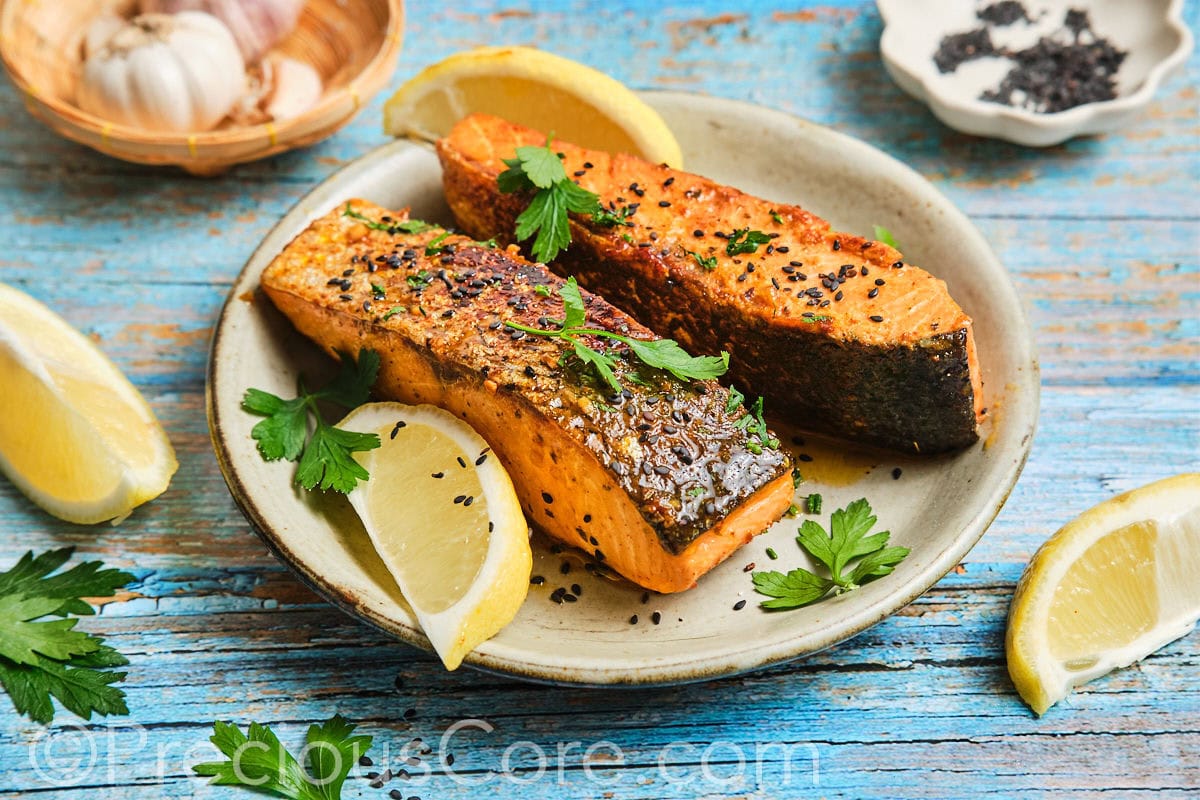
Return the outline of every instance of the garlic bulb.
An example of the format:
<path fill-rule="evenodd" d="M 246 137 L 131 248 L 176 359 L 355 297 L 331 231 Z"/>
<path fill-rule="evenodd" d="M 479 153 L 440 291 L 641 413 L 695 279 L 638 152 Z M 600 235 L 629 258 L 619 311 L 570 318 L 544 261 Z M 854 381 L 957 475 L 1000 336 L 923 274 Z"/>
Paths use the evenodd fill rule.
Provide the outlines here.
<path fill-rule="evenodd" d="M 201 11 L 211 14 L 224 22 L 233 34 L 247 64 L 255 63 L 271 48 L 283 40 L 293 30 L 305 0 L 139 0 L 140 13 L 177 13 L 181 11 Z"/>
<path fill-rule="evenodd" d="M 245 65 L 231 33 L 217 18 L 201 12 L 185 12 L 174 16 L 154 14 L 140 16 L 114 30 L 110 22 L 99 21 L 110 28 L 106 39 L 101 31 L 85 37 L 88 49 L 77 99 L 82 110 L 112 121 L 149 130 L 168 132 L 188 132 L 210 130 L 230 111 L 245 88 Z"/>

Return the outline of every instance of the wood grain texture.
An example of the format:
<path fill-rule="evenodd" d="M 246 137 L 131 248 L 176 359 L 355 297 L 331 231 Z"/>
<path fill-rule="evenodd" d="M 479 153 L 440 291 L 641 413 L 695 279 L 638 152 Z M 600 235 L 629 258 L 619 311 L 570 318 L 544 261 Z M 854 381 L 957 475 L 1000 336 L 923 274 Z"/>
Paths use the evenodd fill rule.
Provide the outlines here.
<path fill-rule="evenodd" d="M 212 755 L 204 740 L 213 719 L 273 722 L 286 742 L 297 743 L 308 723 L 341 712 L 375 735 L 377 759 L 399 769 L 412 736 L 434 742 L 457 721 L 478 717 L 495 730 L 458 732 L 451 745 L 460 782 L 435 763 L 432 777 L 373 788 L 356 776 L 349 797 L 493 798 L 658 800 L 704 798 L 1185 797 L 1200 789 L 1200 637 L 1182 638 L 1140 664 L 1101 679 L 1036 720 L 1014 695 L 1005 673 L 1002 638 L 1011 591 L 1032 551 L 1063 522 L 1101 499 L 1160 477 L 1200 467 L 1200 63 L 1167 84 L 1145 118 L 1119 133 L 1035 151 L 947 130 L 888 80 L 877 55 L 880 22 L 872 3 L 848 0 L 812 4 L 703 0 L 650 13 L 637 0 L 501 3 L 412 1 L 404 55 L 392 87 L 453 50 L 484 43 L 533 43 L 599 67 L 636 87 L 699 91 L 779 107 L 866 140 L 915 167 L 973 218 L 1012 273 L 1035 329 L 1043 371 L 1043 411 L 1030 462 L 1008 505 L 965 562 L 910 607 L 845 644 L 802 661 L 699 686 L 630 692 L 537 687 L 468 670 L 446 675 L 433 657 L 387 639 L 323 604 L 269 554 L 234 507 L 215 464 L 204 419 L 204 368 L 212 326 L 234 276 L 274 221 L 315 183 L 382 141 L 378 97 L 349 128 L 312 149 L 245 166 L 210 182 L 114 161 L 54 137 L 27 116 L 9 83 L 0 88 L 0 279 L 28 290 L 92 335 L 146 393 L 177 447 L 181 468 L 168 492 L 118 527 L 74 527 L 40 514 L 7 483 L 0 483 L 0 565 L 26 551 L 66 544 L 135 573 L 138 582 L 85 625 L 131 656 L 127 686 L 132 715 L 79 726 L 66 713 L 49 729 L 26 722 L 0 701 L 0 797 L 106 800 L 236 797 L 190 777 L 190 765 Z M 92 768 L 51 769 L 78 756 Z M 1200 6 L 1190 1 L 1184 13 L 1199 28 Z"/>

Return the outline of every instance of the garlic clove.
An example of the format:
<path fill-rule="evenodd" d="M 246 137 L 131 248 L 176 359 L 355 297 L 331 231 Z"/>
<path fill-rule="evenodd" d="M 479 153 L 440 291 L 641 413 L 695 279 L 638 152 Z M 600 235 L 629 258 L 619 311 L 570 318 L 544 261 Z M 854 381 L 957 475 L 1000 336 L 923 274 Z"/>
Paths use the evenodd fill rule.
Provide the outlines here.
<path fill-rule="evenodd" d="M 265 110 L 277 122 L 297 117 L 317 104 L 323 92 L 323 84 L 320 76 L 311 65 L 279 54 L 270 54 L 264 62 L 270 62 L 274 81 L 274 85 L 266 100 Z"/>

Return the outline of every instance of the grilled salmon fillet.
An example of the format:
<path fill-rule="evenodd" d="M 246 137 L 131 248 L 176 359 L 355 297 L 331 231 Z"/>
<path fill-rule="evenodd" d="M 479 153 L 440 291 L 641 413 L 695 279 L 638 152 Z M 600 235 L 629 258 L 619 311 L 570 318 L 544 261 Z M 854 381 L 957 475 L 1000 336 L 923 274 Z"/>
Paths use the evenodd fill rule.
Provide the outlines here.
<path fill-rule="evenodd" d="M 632 314 L 644 324 L 696 352 L 730 351 L 733 357 L 727 377 L 750 395 L 764 395 L 772 413 L 805 429 L 900 451 L 930 454 L 962 448 L 975 442 L 984 409 L 971 320 L 950 296 L 944 282 L 904 261 L 900 252 L 883 243 L 831 230 L 828 222 L 797 206 L 771 203 L 702 177 L 622 154 L 614 155 L 553 141 L 575 182 L 597 195 L 605 208 L 626 215 L 627 224 L 605 227 L 586 217 L 571 215 L 571 245 L 550 265 Z M 487 114 L 464 117 L 436 147 L 444 172 L 444 191 L 459 225 L 470 235 L 512 242 L 516 218 L 531 198 L 498 191 L 497 177 L 518 146 L 545 144 L 546 135 Z"/>
<path fill-rule="evenodd" d="M 519 255 L 434 228 L 415 233 L 401 231 L 407 216 L 357 199 L 314 221 L 273 260 L 260 278 L 264 292 L 301 332 L 332 354 L 373 348 L 383 360 L 375 391 L 388 399 L 441 406 L 468 422 L 487 440 L 510 474 L 529 521 L 550 535 L 582 550 L 635 583 L 660 592 L 682 591 L 781 516 L 791 502 L 793 487 L 789 455 L 757 444 L 737 421 L 746 411 L 729 403 L 730 393 L 714 380 L 685 382 L 641 365 L 621 344 L 608 351 L 618 356 L 615 372 L 624 389 L 617 394 L 568 353 L 565 342 L 508 328 L 506 322 L 553 330 L 563 316 L 562 279 Z M 660 338 L 600 297 L 584 292 L 588 326 L 642 339 Z M 608 350 L 609 340 L 589 336 L 590 348 Z"/>

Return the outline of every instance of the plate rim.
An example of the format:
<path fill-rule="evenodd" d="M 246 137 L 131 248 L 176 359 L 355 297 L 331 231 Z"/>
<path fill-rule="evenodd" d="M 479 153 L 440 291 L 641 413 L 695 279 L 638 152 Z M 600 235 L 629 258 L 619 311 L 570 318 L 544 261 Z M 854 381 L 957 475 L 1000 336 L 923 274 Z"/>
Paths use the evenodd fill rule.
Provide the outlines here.
<path fill-rule="evenodd" d="M 887 160 L 900 178 L 920 188 L 960 230 L 991 256 L 991 266 L 1000 276 L 1023 335 L 1015 342 L 1019 379 L 1008 391 L 1026 401 L 1030 419 L 1011 422 L 1028 424 L 1018 457 L 1001 469 L 1001 478 L 964 527 L 907 583 L 822 631 L 825 644 L 789 647 L 792 641 L 752 641 L 747 647 L 689 662 L 685 657 L 635 668 L 533 664 L 475 650 L 462 662 L 475 670 L 545 684 L 590 687 L 640 687 L 685 684 L 741 674 L 811 655 L 850 639 L 907 606 L 939 582 L 979 542 L 1014 490 L 1031 451 L 1040 415 L 1040 368 L 1026 310 L 1008 273 L 970 219 L 924 177 L 898 159 L 864 141 L 787 112 L 742 101 L 668 89 L 638 92 L 653 106 L 655 100 L 723 106 L 729 114 L 755 116 L 771 125 L 801 126 L 811 135 L 825 137 L 838 148 L 848 148 Z M 310 214 L 311 199 L 350 176 L 394 154 L 411 148 L 430 149 L 429 143 L 400 139 L 389 141 L 362 154 L 314 185 L 271 227 L 235 277 L 215 323 L 206 365 L 205 402 L 210 438 L 220 471 L 236 505 L 257 535 L 286 567 L 317 595 L 345 613 L 415 647 L 431 652 L 431 644 L 421 631 L 380 614 L 314 572 L 286 546 L 286 538 L 274 531 L 238 474 L 223 441 L 226 437 L 215 399 L 218 393 L 217 358 L 232 303 L 240 302 L 250 268 L 257 265 L 269 246 L 273 257 L 284 230 L 297 214 Z"/>

